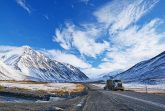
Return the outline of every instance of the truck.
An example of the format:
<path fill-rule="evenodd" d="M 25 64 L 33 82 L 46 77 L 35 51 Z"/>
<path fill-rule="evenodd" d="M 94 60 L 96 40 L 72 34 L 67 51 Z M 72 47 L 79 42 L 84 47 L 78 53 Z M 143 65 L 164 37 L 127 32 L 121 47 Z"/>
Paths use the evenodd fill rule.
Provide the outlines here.
<path fill-rule="evenodd" d="M 115 91 L 119 90 L 124 91 L 124 86 L 123 88 L 122 81 L 120 80 L 108 80 L 107 79 L 106 84 L 104 88 L 104 90 L 110 90 Z"/>

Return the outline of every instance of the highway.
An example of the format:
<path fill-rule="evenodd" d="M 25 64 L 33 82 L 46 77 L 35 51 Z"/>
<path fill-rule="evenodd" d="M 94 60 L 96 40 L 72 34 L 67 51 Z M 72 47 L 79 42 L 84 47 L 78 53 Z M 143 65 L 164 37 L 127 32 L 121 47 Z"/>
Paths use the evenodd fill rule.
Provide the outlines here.
<path fill-rule="evenodd" d="M 88 85 L 89 89 L 88 95 L 84 105 L 82 109 L 82 111 L 165 111 L 165 95 L 161 95 L 151 94 L 140 93 L 128 91 L 106 91 L 97 87 L 90 85 Z"/>
<path fill-rule="evenodd" d="M 18 103 L 16 102 L 0 102 L 0 111 L 165 111 L 165 94 L 151 94 L 141 93 L 129 91 L 112 91 L 104 90 L 101 88 L 94 86 L 90 84 L 86 84 L 88 91 L 87 95 L 79 96 L 78 96 L 74 98 L 56 101 L 47 101 Z"/>

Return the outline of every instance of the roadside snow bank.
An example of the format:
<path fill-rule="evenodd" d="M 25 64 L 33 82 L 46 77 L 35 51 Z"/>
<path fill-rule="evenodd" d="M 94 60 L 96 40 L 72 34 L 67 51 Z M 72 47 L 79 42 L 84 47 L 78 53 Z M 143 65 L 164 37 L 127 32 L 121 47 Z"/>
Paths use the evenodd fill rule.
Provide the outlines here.
<path fill-rule="evenodd" d="M 103 89 L 105 86 L 105 84 L 92 84 L 92 85 L 98 87 L 96 88 L 100 88 Z"/>
<path fill-rule="evenodd" d="M 129 84 L 123 84 L 123 85 L 125 88 L 125 90 L 132 90 L 137 92 L 141 92 L 154 93 L 165 93 L 165 84 L 150 85 L 144 84 L 131 83 Z"/>
<path fill-rule="evenodd" d="M 125 89 L 125 90 L 129 90 L 139 92 L 144 92 L 147 93 L 145 92 L 150 93 L 165 93 L 165 84 L 150 85 L 140 84 L 136 83 L 132 83 L 128 84 L 123 83 L 123 85 Z M 93 84 L 91 85 L 98 87 L 96 88 L 103 89 L 105 85 L 105 84 Z"/>

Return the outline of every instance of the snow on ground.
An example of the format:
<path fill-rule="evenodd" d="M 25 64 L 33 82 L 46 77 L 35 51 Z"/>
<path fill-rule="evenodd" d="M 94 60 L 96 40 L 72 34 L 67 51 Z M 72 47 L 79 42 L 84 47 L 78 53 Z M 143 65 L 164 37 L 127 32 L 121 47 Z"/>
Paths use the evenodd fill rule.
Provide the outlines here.
<path fill-rule="evenodd" d="M 92 84 L 92 85 L 102 89 L 104 88 L 105 84 Z"/>
<path fill-rule="evenodd" d="M 125 89 L 126 90 L 130 90 L 138 92 L 142 92 L 153 93 L 165 93 L 165 84 L 150 85 L 140 84 L 136 83 L 133 83 L 129 84 L 123 84 L 123 85 Z M 101 89 L 103 89 L 105 85 L 106 84 L 92 84 L 92 85 L 97 87 Z"/>
<path fill-rule="evenodd" d="M 123 84 L 123 86 L 124 86 L 126 90 L 131 90 L 139 92 L 155 93 L 165 93 L 165 84 L 150 85 L 142 84 L 133 83 L 131 84 Z"/>
<path fill-rule="evenodd" d="M 30 83 L 14 82 L 0 81 L 0 86 L 7 87 L 11 87 L 9 88 L 14 87 L 23 89 L 36 90 L 51 91 L 57 91 L 61 90 L 68 91 L 72 91 L 76 89 L 77 87 L 77 85 L 73 83 L 36 83 L 38 84 Z"/>

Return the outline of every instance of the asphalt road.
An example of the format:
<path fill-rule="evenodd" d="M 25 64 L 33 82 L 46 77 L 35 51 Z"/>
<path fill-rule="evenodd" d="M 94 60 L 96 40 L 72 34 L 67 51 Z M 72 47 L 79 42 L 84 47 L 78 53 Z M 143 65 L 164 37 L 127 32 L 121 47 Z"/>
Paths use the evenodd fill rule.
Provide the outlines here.
<path fill-rule="evenodd" d="M 149 94 L 133 92 L 125 91 L 124 92 L 120 91 L 106 91 L 93 86 L 89 85 L 89 92 L 84 106 L 82 110 L 85 111 L 165 111 L 165 95 Z"/>

